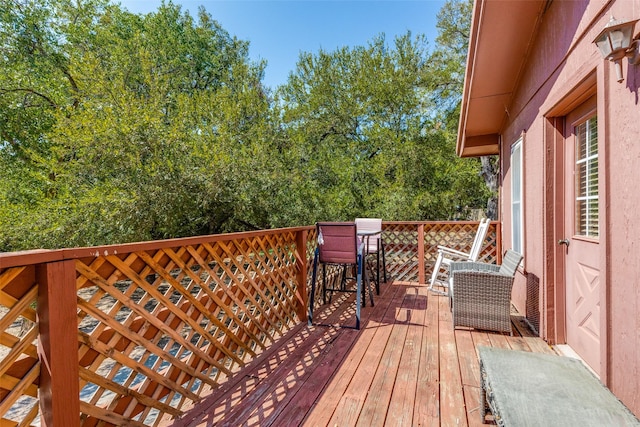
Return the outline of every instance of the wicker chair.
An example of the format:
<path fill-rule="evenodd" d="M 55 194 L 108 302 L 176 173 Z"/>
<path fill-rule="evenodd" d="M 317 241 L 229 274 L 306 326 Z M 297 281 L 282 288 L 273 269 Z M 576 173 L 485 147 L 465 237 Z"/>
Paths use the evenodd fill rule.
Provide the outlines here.
<path fill-rule="evenodd" d="M 452 305 L 454 327 L 459 326 L 470 327 L 478 329 L 512 333 L 510 318 L 511 298 L 511 292 L 515 273 L 523 256 L 509 249 L 504 255 L 502 265 L 498 265 L 475 262 L 456 262 L 451 264 L 451 271 L 449 291 Z"/>

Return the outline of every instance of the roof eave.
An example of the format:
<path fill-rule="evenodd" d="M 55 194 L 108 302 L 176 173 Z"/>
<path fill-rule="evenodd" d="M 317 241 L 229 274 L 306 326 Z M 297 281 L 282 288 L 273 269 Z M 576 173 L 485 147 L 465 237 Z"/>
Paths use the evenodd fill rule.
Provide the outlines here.
<path fill-rule="evenodd" d="M 537 30 L 538 24 L 548 0 L 530 0 L 514 2 L 497 0 L 476 0 L 474 4 L 466 70 L 465 75 L 456 151 L 459 157 L 469 157 L 499 154 L 499 137 L 506 119 L 506 114 L 524 68 L 531 44 Z"/>

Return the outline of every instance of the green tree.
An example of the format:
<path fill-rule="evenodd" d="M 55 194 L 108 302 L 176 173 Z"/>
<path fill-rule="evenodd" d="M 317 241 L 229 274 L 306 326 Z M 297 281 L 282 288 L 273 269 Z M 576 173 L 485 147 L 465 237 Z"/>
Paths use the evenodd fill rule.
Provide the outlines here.
<path fill-rule="evenodd" d="M 484 196 L 482 183 L 468 166 L 455 157 L 455 137 L 443 123 L 442 107 L 438 106 L 430 76 L 428 44 L 424 36 L 413 37 L 408 33 L 395 39 L 392 46 L 388 45 L 384 36 L 379 36 L 365 47 L 344 48 L 331 52 L 320 51 L 317 55 L 302 54 L 288 82 L 279 92 L 284 128 L 300 174 L 304 175 L 305 210 L 314 214 L 311 219 L 348 219 L 357 216 L 378 216 L 398 220 L 447 219 L 463 216 L 465 210 L 477 206 Z"/>
<path fill-rule="evenodd" d="M 448 0 L 439 12 L 437 25 L 438 31 L 435 48 L 429 60 L 429 84 L 431 96 L 438 108 L 440 116 L 454 139 L 456 134 L 459 121 L 460 107 L 463 89 L 473 3 L 471 0 Z M 472 199 L 485 201 L 485 213 L 490 218 L 497 219 L 498 182 L 497 177 L 498 171 L 497 156 L 485 156 L 480 158 L 453 160 L 458 166 L 455 173 L 460 180 L 460 184 L 468 184 L 476 179 L 471 180 L 471 175 L 475 174 L 484 178 L 486 188 L 481 191 L 475 186 L 466 187 L 457 184 L 460 190 L 464 190 Z M 470 194 L 476 189 L 475 195 Z"/>
<path fill-rule="evenodd" d="M 248 43 L 235 39 L 201 9 L 197 21 L 169 1 L 155 12 L 144 16 L 131 14 L 104 1 L 60 1 L 3 3 L 1 42 L 7 53 L 0 60 L 4 74 L 0 81 L 0 100 L 1 133 L 0 162 L 9 173 L 2 174 L 0 191 L 5 202 L 0 210 L 0 226 L 3 230 L 1 249 L 89 245 L 210 233 L 240 229 L 239 217 L 246 224 L 268 225 L 263 212 L 246 208 L 255 197 L 253 181 L 264 177 L 254 164 L 265 152 L 260 144 L 270 133 L 269 102 L 260 82 L 265 64 L 252 64 L 248 59 Z"/>
<path fill-rule="evenodd" d="M 471 22 L 472 8 L 473 4 L 472 0 L 447 0 L 438 14 L 436 27 L 438 31 L 434 49 L 429 58 L 429 77 L 430 95 L 442 112 L 449 112 L 456 116 L 458 107 L 462 96 Z M 457 127 L 457 121 L 453 120 L 450 124 Z"/>
<path fill-rule="evenodd" d="M 134 15 L 105 0 L 10 0 L 0 3 L 0 169 L 0 250 L 81 246 L 305 224 L 320 220 L 373 216 L 399 220 L 466 218 L 470 210 L 484 205 L 489 194 L 479 175 L 481 162 L 458 159 L 455 155 L 455 138 L 470 14 L 469 1 L 448 1 L 439 17 L 440 34 L 432 53 L 424 36 L 402 35 L 388 44 L 383 34 L 364 46 L 302 54 L 287 83 L 273 94 L 261 84 L 265 63 L 250 62 L 247 42 L 232 37 L 202 8 L 194 18 L 169 1 L 148 15 Z"/>

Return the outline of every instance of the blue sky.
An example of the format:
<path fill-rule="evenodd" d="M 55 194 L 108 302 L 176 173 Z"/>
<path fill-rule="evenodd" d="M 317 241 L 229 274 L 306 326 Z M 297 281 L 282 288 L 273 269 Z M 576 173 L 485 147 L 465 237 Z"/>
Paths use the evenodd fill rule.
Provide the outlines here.
<path fill-rule="evenodd" d="M 300 52 L 316 52 L 321 48 L 329 52 L 343 46 L 365 45 L 377 35 L 384 33 L 388 43 L 392 43 L 395 36 L 404 35 L 409 29 L 413 35 L 425 33 L 432 47 L 437 35 L 436 24 L 436 15 L 444 4 L 444 0 L 347 1 L 331 0 L 320 1 L 294 0 L 173 0 L 193 16 L 197 15 L 198 6 L 202 5 L 231 35 L 250 42 L 250 57 L 255 60 L 264 59 L 268 62 L 263 83 L 273 88 L 286 82 L 289 72 L 294 70 Z M 120 4 L 133 13 L 152 13 L 161 4 L 161 0 L 119 0 Z"/>

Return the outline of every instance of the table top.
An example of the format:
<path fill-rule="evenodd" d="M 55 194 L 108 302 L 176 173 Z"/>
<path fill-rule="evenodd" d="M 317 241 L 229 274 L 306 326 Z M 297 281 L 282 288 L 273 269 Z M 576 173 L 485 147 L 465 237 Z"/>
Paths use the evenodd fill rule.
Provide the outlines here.
<path fill-rule="evenodd" d="M 381 234 L 382 231 L 381 230 L 375 231 L 361 230 L 357 230 L 357 235 L 360 236 L 372 236 L 376 235 Z"/>

